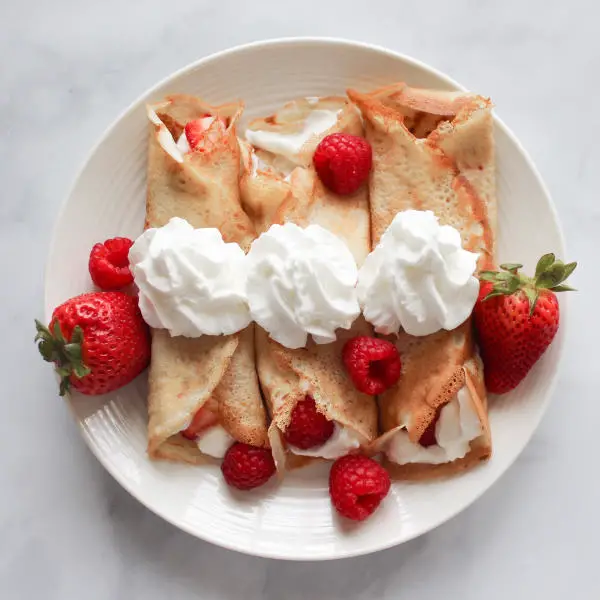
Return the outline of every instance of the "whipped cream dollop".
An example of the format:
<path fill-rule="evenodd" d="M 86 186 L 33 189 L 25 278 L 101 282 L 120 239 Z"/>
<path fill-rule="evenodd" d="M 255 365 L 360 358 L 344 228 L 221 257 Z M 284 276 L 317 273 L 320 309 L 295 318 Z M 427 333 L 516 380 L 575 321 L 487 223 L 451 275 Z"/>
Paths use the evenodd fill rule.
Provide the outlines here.
<path fill-rule="evenodd" d="M 225 243 L 218 228 L 195 229 L 184 219 L 172 218 L 166 226 L 146 230 L 135 242 L 129 252 L 130 267 L 139 290 L 139 305 L 144 319 L 151 327 L 167 329 L 172 336 L 198 337 L 202 335 L 232 334 L 245 328 L 251 321 L 245 290 L 246 280 L 246 257 L 240 246 L 234 243 Z"/>
<path fill-rule="evenodd" d="M 224 457 L 228 449 L 235 441 L 233 437 L 220 425 L 215 425 L 203 431 L 199 434 L 196 440 L 197 445 L 200 451 L 205 454 L 220 459 Z"/>
<path fill-rule="evenodd" d="M 255 147 L 275 154 L 279 158 L 273 167 L 287 175 L 299 163 L 299 155 L 304 145 L 311 137 L 321 134 L 335 125 L 337 121 L 339 110 L 312 109 L 301 123 L 301 130 L 294 132 L 289 132 L 247 129 L 245 133 L 246 140 Z"/>
<path fill-rule="evenodd" d="M 407 431 L 402 429 L 397 431 L 388 443 L 386 454 L 390 460 L 398 464 L 418 463 L 439 464 L 453 461 L 464 457 L 470 451 L 470 442 L 482 435 L 483 431 L 482 425 L 476 412 L 470 394 L 464 386 L 451 401 L 442 408 L 435 429 L 436 445 L 425 447 L 410 440 Z"/>
<path fill-rule="evenodd" d="M 349 329 L 360 312 L 355 286 L 357 279 L 357 266 L 352 254 L 343 241 L 321 226 L 311 225 L 304 229 L 292 223 L 273 225 L 257 239 L 253 243 L 247 256 L 248 272 L 246 290 L 252 318 L 276 341 L 289 348 L 305 347 L 309 334 L 317 344 L 335 342 L 337 328 Z"/>
<path fill-rule="evenodd" d="M 302 449 L 292 445 L 288 445 L 288 448 L 293 454 L 314 457 L 318 457 L 330 460 L 334 460 L 360 448 L 363 438 L 356 432 L 335 422 L 333 434 L 325 443 L 316 448 L 306 449 Z"/>
<path fill-rule="evenodd" d="M 423 336 L 434 333 L 441 329 L 452 330 L 465 321 L 471 313 L 479 292 L 479 281 L 474 276 L 478 255 L 462 248 L 460 234 L 454 227 L 439 224 L 438 218 L 430 211 L 407 210 L 397 214 L 376 247 L 369 255 L 360 270 L 357 291 L 365 318 L 374 325 L 376 331 L 385 334 L 397 333 L 401 327 L 410 335 Z"/>

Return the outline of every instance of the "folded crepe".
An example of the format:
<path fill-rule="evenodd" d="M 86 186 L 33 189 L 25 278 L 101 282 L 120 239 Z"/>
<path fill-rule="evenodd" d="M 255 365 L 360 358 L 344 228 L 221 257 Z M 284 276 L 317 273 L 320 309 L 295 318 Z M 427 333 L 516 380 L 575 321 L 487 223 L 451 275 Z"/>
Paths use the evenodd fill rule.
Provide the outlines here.
<path fill-rule="evenodd" d="M 443 225 L 451 225 L 460 231 L 464 249 L 479 253 L 478 269 L 493 267 L 496 230 L 495 164 L 490 101 L 474 94 L 413 89 L 401 83 L 365 94 L 349 90 L 349 96 L 362 112 L 367 137 L 373 148 L 373 168 L 370 180 L 371 225 L 373 245 L 377 244 L 397 212 L 409 209 L 432 210 Z M 372 446 L 373 451 L 386 452 L 392 475 L 400 479 L 419 479 L 452 474 L 475 465 L 491 456 L 491 442 L 487 413 L 487 402 L 481 363 L 474 344 L 471 319 L 452 331 L 442 330 L 429 336 L 413 337 L 402 331 L 388 338 L 396 344 L 402 359 L 402 374 L 398 383 L 378 398 L 382 433 Z"/>
<path fill-rule="evenodd" d="M 253 219 L 259 234 L 273 225 L 291 222 L 303 227 L 316 223 L 334 233 L 348 245 L 359 267 L 371 249 L 368 201 L 368 191 L 365 187 L 351 196 L 339 197 L 322 185 L 312 166 L 312 156 L 317 145 L 328 134 L 338 132 L 362 135 L 364 130 L 357 110 L 343 98 L 310 98 L 289 103 L 272 116 L 252 122 L 246 134 L 247 144 L 243 144 L 244 172 L 241 182 L 242 204 Z M 339 427 L 346 428 L 361 446 L 369 444 L 377 436 L 377 407 L 373 398 L 357 391 L 345 371 L 342 361 L 342 349 L 345 342 L 356 335 L 372 335 L 372 328 L 360 317 L 349 330 L 338 329 L 336 342 L 320 345 L 310 340 L 305 348 L 289 349 L 272 340 L 264 330 L 257 326 L 256 342 L 259 379 L 272 419 L 268 435 L 278 468 L 298 466 L 310 460 L 287 451 L 283 436 L 297 402 L 309 395 L 314 399 L 318 410 Z M 294 142 L 286 145 L 281 143 L 281 134 Z"/>
<path fill-rule="evenodd" d="M 152 330 L 152 355 L 149 377 L 149 394 L 148 455 L 154 459 L 167 459 L 191 463 L 203 463 L 206 458 L 195 442 L 181 435 L 201 408 L 210 412 L 213 419 L 235 440 L 257 446 L 268 446 L 266 417 L 255 369 L 254 324 L 239 333 L 225 336 L 202 336 L 198 338 L 173 337 L 165 330 Z M 246 251 L 256 234 L 253 224 L 242 208 L 239 195 L 240 151 L 234 127 L 243 107 L 236 103 L 213 107 L 194 97 L 183 95 L 175 95 L 147 108 L 151 126 L 149 143 L 146 227 L 161 227 L 173 217 L 185 218 L 193 227 L 217 227 L 226 242 L 237 242 Z M 186 122 L 208 116 L 218 117 L 206 129 L 202 143 L 191 151 L 183 136 Z"/>

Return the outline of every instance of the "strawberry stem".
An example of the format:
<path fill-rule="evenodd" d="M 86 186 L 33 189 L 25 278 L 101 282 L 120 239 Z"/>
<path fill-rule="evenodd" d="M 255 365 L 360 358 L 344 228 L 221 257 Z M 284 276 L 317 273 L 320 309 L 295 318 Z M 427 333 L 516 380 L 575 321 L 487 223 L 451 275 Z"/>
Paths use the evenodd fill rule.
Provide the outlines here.
<path fill-rule="evenodd" d="M 35 320 L 37 332 L 34 341 L 38 343 L 38 349 L 44 361 L 54 363 L 56 372 L 60 378 L 60 395 L 64 396 L 70 389 L 71 377 L 82 378 L 91 373 L 91 369 L 84 363 L 82 356 L 83 330 L 78 326 L 74 327 L 70 341 L 66 340 L 62 333 L 59 322 L 55 321 L 52 331 L 39 321 Z"/>
<path fill-rule="evenodd" d="M 482 271 L 479 275 L 480 280 L 492 283 L 492 289 L 483 300 L 485 301 L 491 298 L 502 295 L 511 295 L 520 290 L 526 295 L 529 301 L 530 315 L 534 312 L 541 290 L 550 290 L 554 292 L 576 291 L 564 283 L 577 267 L 577 262 L 565 263 L 557 259 L 553 253 L 549 253 L 542 256 L 537 264 L 534 278 L 529 277 L 518 272 L 522 265 L 517 263 L 507 263 L 500 265 L 501 271 Z"/>

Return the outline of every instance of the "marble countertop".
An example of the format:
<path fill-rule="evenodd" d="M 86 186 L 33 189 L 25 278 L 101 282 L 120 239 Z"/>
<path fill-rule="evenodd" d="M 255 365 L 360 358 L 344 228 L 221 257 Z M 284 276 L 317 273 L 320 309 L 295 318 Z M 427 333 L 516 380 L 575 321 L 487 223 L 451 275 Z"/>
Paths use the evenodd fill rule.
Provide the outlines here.
<path fill-rule="evenodd" d="M 600 403 L 593 392 L 598 370 L 595 352 L 600 322 L 594 312 L 593 252 L 599 249 L 600 204 L 595 173 L 600 161 L 600 149 L 595 137 L 600 125 L 599 97 L 600 39 L 597 30 L 598 5 L 591 0 L 562 3 L 523 0 L 431 2 L 380 0 L 355 15 L 348 2 L 307 0 L 301 3 L 182 0 L 178 2 L 105 0 L 101 2 L 23 0 L 3 3 L 0 27 L 0 173 L 3 183 L 0 225 L 1 330 L 5 341 L 0 350 L 4 370 L 3 417 L 0 421 L 0 597 L 7 600 L 28 599 L 61 600 L 84 596 L 86 600 L 143 598 L 281 600 L 400 598 L 520 599 L 577 597 L 582 600 L 600 597 L 596 546 L 599 529 L 600 482 L 595 461 Z M 572 282 L 582 291 L 573 295 L 566 352 L 553 402 L 534 439 L 511 470 L 486 495 L 458 517 L 433 532 L 403 546 L 366 557 L 327 563 L 284 563 L 239 555 L 196 540 L 163 522 L 123 491 L 87 450 L 65 406 L 56 398 L 50 369 L 37 358 L 33 340 L 33 317 L 41 315 L 45 256 L 57 212 L 82 161 L 105 127 L 142 91 L 177 68 L 211 52 L 248 41 L 292 35 L 340 36 L 380 44 L 419 58 L 494 99 L 499 113 L 528 149 L 551 190 L 565 229 L 570 260 L 578 259 L 581 265 Z"/>

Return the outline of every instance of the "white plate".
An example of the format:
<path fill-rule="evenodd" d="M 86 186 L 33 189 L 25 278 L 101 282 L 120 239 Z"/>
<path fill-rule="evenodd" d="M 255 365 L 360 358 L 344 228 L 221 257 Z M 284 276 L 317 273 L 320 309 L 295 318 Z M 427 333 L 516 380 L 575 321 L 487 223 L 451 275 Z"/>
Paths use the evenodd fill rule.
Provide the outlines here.
<path fill-rule="evenodd" d="M 133 384 L 106 397 L 73 397 L 71 409 L 91 450 L 120 484 L 152 511 L 189 533 L 222 546 L 255 555 L 289 559 L 329 559 L 364 554 L 402 543 L 429 531 L 467 507 L 495 482 L 519 455 L 537 427 L 553 389 L 561 351 L 564 327 L 549 351 L 522 385 L 514 392 L 491 403 L 490 417 L 495 453 L 490 463 L 466 474 L 437 483 L 396 484 L 375 517 L 355 527 L 340 523 L 330 509 L 325 465 L 291 474 L 280 487 L 234 496 L 223 482 L 218 468 L 151 463 L 146 456 L 146 376 L 141 376 Z M 88 252 L 95 242 L 119 235 L 135 238 L 143 229 L 146 182 L 147 122 L 143 105 L 176 91 L 196 94 L 215 104 L 242 97 L 246 104 L 245 118 L 268 114 L 284 102 L 297 97 L 343 93 L 348 86 L 366 90 L 402 79 L 415 86 L 454 89 L 461 87 L 447 77 L 414 60 L 380 48 L 346 41 L 322 39 L 291 39 L 256 43 L 213 55 L 179 71 L 142 96 L 109 129 L 87 160 L 59 217 L 48 261 L 45 304 L 48 319 L 54 306 L 92 287 L 87 271 Z M 509 130 L 496 118 L 495 131 L 497 152 L 500 240 L 500 260 L 524 262 L 530 269 L 540 255 L 551 250 L 563 256 L 563 241 L 554 208 L 534 166 Z"/>

